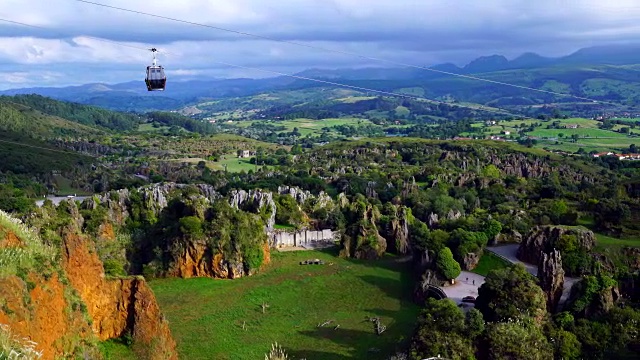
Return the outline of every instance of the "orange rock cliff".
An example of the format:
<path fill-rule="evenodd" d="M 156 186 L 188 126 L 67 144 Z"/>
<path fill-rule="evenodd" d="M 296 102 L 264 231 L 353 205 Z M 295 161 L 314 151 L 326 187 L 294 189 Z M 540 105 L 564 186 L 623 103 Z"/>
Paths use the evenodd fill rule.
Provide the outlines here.
<path fill-rule="evenodd" d="M 168 325 L 161 313 L 153 293 L 142 277 L 111 279 L 105 277 L 102 264 L 97 255 L 92 241 L 70 230 L 63 233 L 59 260 L 51 268 L 37 267 L 27 272 L 17 270 L 15 274 L 0 273 L 0 324 L 7 325 L 14 337 L 33 342 L 44 360 L 82 354 L 84 358 L 98 359 L 102 357 L 96 347 L 97 340 L 105 340 L 119 337 L 125 334 L 131 334 L 134 341 L 133 349 L 141 359 L 177 359 L 176 345 L 171 335 Z M 0 223 L 0 252 L 29 246 L 10 228 Z"/>

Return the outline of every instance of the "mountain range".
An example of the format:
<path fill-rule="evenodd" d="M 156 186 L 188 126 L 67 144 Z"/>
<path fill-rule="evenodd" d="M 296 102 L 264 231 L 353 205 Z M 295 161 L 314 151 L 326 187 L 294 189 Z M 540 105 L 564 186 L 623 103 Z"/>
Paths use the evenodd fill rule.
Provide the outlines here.
<path fill-rule="evenodd" d="M 350 85 L 368 87 L 386 91 L 396 91 L 403 88 L 420 87 L 424 96 L 442 97 L 447 96 L 463 101 L 485 103 L 499 100 L 505 97 L 532 97 L 524 102 L 552 101 L 550 97 L 540 97 L 540 93 L 531 94 L 512 88 L 453 76 L 447 73 L 466 75 L 482 74 L 483 78 L 556 91 L 567 92 L 577 96 L 588 96 L 605 99 L 636 101 L 635 94 L 626 94 L 630 88 L 640 90 L 640 70 L 633 65 L 640 64 L 640 45 L 614 45 L 585 48 L 564 57 L 550 58 L 533 53 L 526 53 L 510 61 L 502 55 L 482 56 L 461 67 L 451 63 L 440 64 L 429 68 L 435 71 L 413 68 L 376 68 L 328 70 L 322 69 L 311 69 L 300 72 L 297 76 L 318 79 L 328 79 Z M 123 111 L 171 110 L 210 99 L 249 96 L 264 92 L 326 86 L 311 81 L 283 76 L 263 79 L 207 79 L 187 81 L 168 81 L 167 90 L 163 92 L 147 92 L 142 80 L 116 84 L 90 84 L 57 88 L 51 87 L 13 89 L 0 91 L 0 95 L 37 94 L 57 99 L 93 105 Z M 593 88 L 594 80 L 609 81 L 603 86 L 602 81 L 598 82 L 597 88 Z M 624 82 L 624 94 L 615 89 Z"/>

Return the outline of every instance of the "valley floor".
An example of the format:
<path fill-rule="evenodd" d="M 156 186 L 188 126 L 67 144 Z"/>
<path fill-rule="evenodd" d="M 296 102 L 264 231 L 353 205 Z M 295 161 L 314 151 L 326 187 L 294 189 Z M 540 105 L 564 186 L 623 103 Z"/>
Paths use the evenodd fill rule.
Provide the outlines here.
<path fill-rule="evenodd" d="M 151 284 L 161 308 L 168 320 L 181 357 L 187 359 L 261 359 L 270 348 L 272 343 L 279 342 L 292 358 L 332 360 L 353 359 L 384 359 L 396 350 L 397 344 L 411 338 L 420 309 L 410 300 L 415 281 L 405 269 L 411 264 L 391 255 L 375 262 L 340 259 L 334 250 L 278 253 L 272 253 L 272 263 L 261 273 L 251 277 L 234 280 L 215 280 L 207 278 L 153 280 Z M 380 336 L 375 335 L 372 322 L 367 321 L 368 316 L 377 317 L 389 328 Z M 325 265 L 299 265 L 300 261 L 317 258 L 325 261 Z M 329 320 L 333 321 L 324 327 L 317 326 Z M 268 304 L 263 313 L 262 304 Z"/>

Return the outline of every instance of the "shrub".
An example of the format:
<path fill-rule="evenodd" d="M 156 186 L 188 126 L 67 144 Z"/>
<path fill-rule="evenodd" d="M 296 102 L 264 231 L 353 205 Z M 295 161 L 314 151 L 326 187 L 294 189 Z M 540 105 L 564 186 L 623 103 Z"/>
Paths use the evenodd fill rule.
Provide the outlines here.
<path fill-rule="evenodd" d="M 42 352 L 36 350 L 37 344 L 27 340 L 23 342 L 19 341 L 17 337 L 12 335 L 11 330 L 8 325 L 0 324 L 0 359 L 22 359 L 26 360 L 39 359 L 42 357 Z"/>
<path fill-rule="evenodd" d="M 14 233 L 20 240 L 24 246 L 0 248 L 0 277 L 15 275 L 19 272 L 27 272 L 33 269 L 44 269 L 51 266 L 45 265 L 54 263 L 57 254 L 54 248 L 43 243 L 41 239 L 29 229 L 19 220 L 12 217 L 6 213 L 0 210 L 0 228 Z"/>

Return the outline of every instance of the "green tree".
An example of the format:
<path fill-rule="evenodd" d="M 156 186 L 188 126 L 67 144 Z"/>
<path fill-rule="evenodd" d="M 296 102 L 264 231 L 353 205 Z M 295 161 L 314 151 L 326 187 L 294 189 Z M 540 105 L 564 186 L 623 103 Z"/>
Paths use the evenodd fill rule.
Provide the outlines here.
<path fill-rule="evenodd" d="M 192 216 L 187 216 L 180 219 L 179 222 L 180 226 L 180 230 L 184 235 L 196 238 L 202 236 L 203 233 L 202 222 L 198 217 Z"/>
<path fill-rule="evenodd" d="M 557 224 L 561 222 L 563 216 L 567 213 L 568 209 L 568 207 L 565 201 L 561 199 L 559 200 L 555 200 L 551 205 L 549 210 L 551 219 L 553 220 L 553 222 Z"/>
<path fill-rule="evenodd" d="M 576 335 L 568 331 L 560 329 L 561 330 L 555 330 L 551 332 L 549 337 L 553 346 L 555 358 L 557 359 L 572 360 L 581 358 L 581 344 Z"/>
<path fill-rule="evenodd" d="M 460 274 L 461 270 L 459 263 L 454 260 L 453 255 L 451 251 L 447 246 L 438 252 L 436 264 L 438 270 L 445 279 L 451 280 L 455 279 Z"/>
<path fill-rule="evenodd" d="M 478 309 L 472 308 L 465 314 L 465 330 L 468 336 L 472 339 L 474 339 L 484 332 L 485 324 L 482 313 Z"/>
<path fill-rule="evenodd" d="M 502 224 L 498 221 L 494 219 L 491 219 L 484 223 L 483 231 L 486 235 L 488 239 L 492 239 L 496 237 L 502 230 Z"/>
<path fill-rule="evenodd" d="M 489 164 L 482 169 L 482 176 L 493 179 L 497 179 L 500 178 L 501 174 L 499 169 L 494 165 L 493 164 Z"/>
<path fill-rule="evenodd" d="M 510 318 L 515 319 L 526 317 L 532 317 L 536 319 L 541 320 L 546 313 L 546 297 L 544 293 L 533 276 L 527 272 L 526 268 L 522 264 L 517 264 L 508 268 L 490 271 L 485 279 L 485 283 L 479 288 L 478 295 L 476 300 L 475 307 L 483 313 L 484 317 L 487 321 L 502 321 Z"/>
<path fill-rule="evenodd" d="M 474 359 L 474 350 L 471 341 L 465 333 L 465 317 L 461 309 L 457 307 L 455 303 L 449 299 L 437 300 L 431 299 L 427 299 L 424 309 L 418 320 L 418 328 L 412 339 L 410 352 L 412 359 L 422 359 L 440 354 L 443 357 L 450 359 Z"/>
<path fill-rule="evenodd" d="M 492 324 L 487 330 L 486 338 L 488 350 L 488 359 L 492 360 L 505 359 L 532 360 L 553 360 L 553 350 L 539 328 L 527 321 L 511 321 L 513 322 L 499 323 Z"/>

